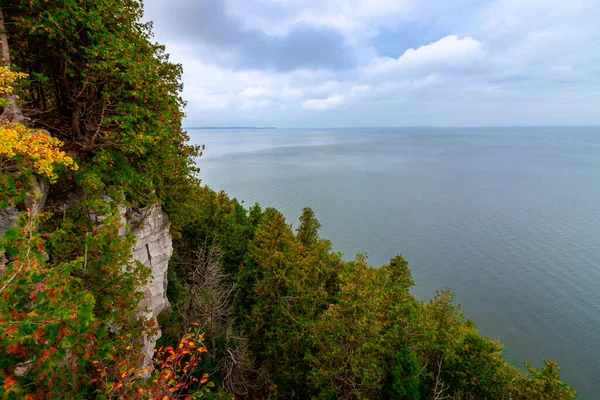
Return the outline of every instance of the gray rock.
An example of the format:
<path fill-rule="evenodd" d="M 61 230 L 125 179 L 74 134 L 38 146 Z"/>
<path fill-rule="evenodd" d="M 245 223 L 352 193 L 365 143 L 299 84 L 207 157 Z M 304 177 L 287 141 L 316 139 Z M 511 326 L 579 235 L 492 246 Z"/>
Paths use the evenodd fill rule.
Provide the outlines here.
<path fill-rule="evenodd" d="M 22 203 L 23 204 L 18 206 L 31 210 L 32 215 L 38 215 L 44 208 L 49 191 L 49 185 L 47 182 L 34 180 L 33 184 Z M 19 212 L 17 208 L 13 205 L 10 206 L 0 211 L 0 238 L 2 238 L 7 230 L 16 226 Z"/>
<path fill-rule="evenodd" d="M 36 215 L 40 213 L 43 209 L 45 205 L 48 195 L 50 187 L 48 182 L 35 180 L 25 199 L 23 200 L 23 204 L 25 208 L 31 211 L 32 215 Z"/>
<path fill-rule="evenodd" d="M 170 219 L 161 209 L 159 205 L 153 207 L 126 212 L 125 221 L 130 228 L 130 232 L 136 235 L 136 244 L 133 250 L 133 258 L 141 262 L 152 270 L 152 274 L 148 283 L 143 289 L 146 298 L 140 302 L 139 308 L 149 318 L 155 319 L 163 311 L 171 310 L 166 294 L 167 286 L 167 275 L 168 263 L 173 251 L 170 229 Z M 142 338 L 144 359 L 144 367 L 150 367 L 156 341 L 160 338 L 162 332 L 158 331 L 157 335 Z"/>
<path fill-rule="evenodd" d="M 16 226 L 17 219 L 18 217 L 18 213 L 17 209 L 13 206 L 9 206 L 9 207 L 0 211 L 0 238 L 4 236 L 4 235 L 7 230 Z"/>

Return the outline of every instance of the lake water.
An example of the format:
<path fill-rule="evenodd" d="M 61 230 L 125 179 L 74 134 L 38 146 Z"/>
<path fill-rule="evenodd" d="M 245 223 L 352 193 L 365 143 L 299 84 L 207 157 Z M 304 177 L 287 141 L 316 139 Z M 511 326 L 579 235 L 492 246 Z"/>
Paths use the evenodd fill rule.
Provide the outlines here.
<path fill-rule="evenodd" d="M 555 359 L 561 366 L 562 377 L 579 391 L 581 400 L 600 398 L 600 128 L 491 128 L 448 129 L 430 128 L 366 129 L 189 130 L 193 144 L 206 144 L 205 154 L 199 159 L 202 182 L 217 190 L 222 190 L 252 206 L 255 202 L 279 209 L 295 227 L 303 206 L 312 207 L 323 226 L 321 235 L 332 240 L 336 249 L 352 260 L 357 252 L 367 252 L 371 265 L 381 265 L 400 252 L 410 263 L 416 286 L 412 293 L 421 300 L 432 297 L 436 289 L 447 285 L 484 335 L 501 339 L 506 346 L 506 357 L 519 366 L 527 359 L 539 367 L 544 359 Z"/>

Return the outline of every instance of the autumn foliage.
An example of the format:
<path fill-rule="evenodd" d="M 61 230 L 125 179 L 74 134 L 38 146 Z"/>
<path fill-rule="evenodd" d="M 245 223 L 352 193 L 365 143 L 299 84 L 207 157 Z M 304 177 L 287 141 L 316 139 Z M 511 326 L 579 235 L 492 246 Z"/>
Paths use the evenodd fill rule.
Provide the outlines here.
<path fill-rule="evenodd" d="M 28 128 L 21 124 L 7 122 L 6 120 L 0 123 L 0 156 L 3 160 L 3 168 L 6 174 L 8 172 L 10 160 L 13 160 L 21 165 L 15 165 L 11 168 L 21 170 L 28 169 L 40 176 L 47 179 L 51 182 L 55 182 L 58 178 L 57 170 L 69 167 L 73 170 L 77 170 L 77 166 L 71 157 L 67 156 L 60 148 L 62 142 L 45 132 Z"/>
<path fill-rule="evenodd" d="M 58 2 L 10 1 L 1 3 L 11 49 L 11 68 L 0 68 L 0 108 L 18 99 L 26 124 L 0 121 L 0 210 L 3 216 L 20 212 L 15 226 L 2 232 L 0 244 L 0 398 L 127 398 L 122 389 L 135 380 L 137 387 L 170 398 L 187 392 L 190 384 L 179 386 L 157 369 L 157 384 L 137 375 L 144 359 L 141 353 L 142 338 L 156 334 L 156 321 L 139 308 L 143 288 L 150 276 L 150 269 L 130 257 L 135 238 L 129 233 L 123 217 L 128 208 L 161 203 L 175 222 L 182 220 L 180 196 L 195 184 L 193 158 L 198 151 L 186 143 L 186 134 L 181 130 L 180 67 L 169 63 L 161 47 L 150 42 L 149 26 L 140 22 L 141 6 L 136 1 Z M 178 377 L 197 372 L 198 350 L 191 359 L 185 347 L 175 349 L 175 358 L 161 353 L 156 356 Z M 28 204 L 42 196 L 36 188 L 43 180 L 53 185 L 43 213 L 28 209 Z M 170 186 L 179 188 L 170 195 Z"/>

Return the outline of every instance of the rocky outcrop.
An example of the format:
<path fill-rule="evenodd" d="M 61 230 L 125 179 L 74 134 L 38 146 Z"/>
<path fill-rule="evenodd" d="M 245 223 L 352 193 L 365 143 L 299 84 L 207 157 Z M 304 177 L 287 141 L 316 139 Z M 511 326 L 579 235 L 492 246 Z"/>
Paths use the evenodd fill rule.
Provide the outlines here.
<path fill-rule="evenodd" d="M 7 230 L 16 226 L 18 215 L 18 211 L 14 206 L 10 206 L 0 211 L 0 238 L 4 236 L 4 234 Z"/>
<path fill-rule="evenodd" d="M 130 226 L 128 230 L 136 236 L 136 244 L 133 250 L 133 258 L 139 261 L 151 269 L 152 275 L 149 282 L 143 289 L 146 298 L 138 305 L 148 318 L 155 318 L 163 311 L 170 311 L 170 305 L 166 296 L 168 263 L 173 251 L 170 229 L 170 220 L 160 207 L 158 205 L 148 208 L 128 211 L 125 215 L 126 226 Z M 160 330 L 155 336 L 142 338 L 143 342 L 144 365 L 149 366 L 152 358 L 156 342 L 161 336 Z"/>
<path fill-rule="evenodd" d="M 151 276 L 147 284 L 141 289 L 145 296 L 139 305 L 139 309 L 148 319 L 155 319 L 162 311 L 170 311 L 170 305 L 166 296 L 167 284 L 167 274 L 168 264 L 173 251 L 169 217 L 162 210 L 160 206 L 156 205 L 151 207 L 138 209 L 122 210 L 122 229 L 121 234 L 132 233 L 136 236 L 136 244 L 132 250 L 132 259 L 139 261 L 151 269 Z M 43 210 L 48 194 L 49 184 L 42 182 L 35 182 L 25 199 L 20 207 L 29 209 L 34 216 Z M 4 236 L 5 231 L 16 226 L 18 215 L 17 207 L 11 206 L 0 211 L 0 237 Z M 150 366 L 156 342 L 161 336 L 160 330 L 156 335 L 142 338 L 142 352 L 144 356 L 144 366 Z M 4 264 L 7 260 L 0 256 L 0 265 Z M 101 223 L 102 217 L 97 216 L 97 221 Z"/>
<path fill-rule="evenodd" d="M 43 209 L 46 203 L 47 198 L 49 193 L 50 186 L 48 182 L 42 181 L 34 180 L 32 187 L 23 201 L 24 209 L 29 209 L 32 215 L 36 215 L 40 213 Z"/>
<path fill-rule="evenodd" d="M 22 201 L 22 205 L 18 205 L 20 209 L 29 209 L 34 216 L 41 212 L 45 205 L 49 190 L 49 185 L 47 182 L 34 180 L 32 185 L 24 200 Z M 0 210 L 0 238 L 2 238 L 7 230 L 16 226 L 19 212 L 17 208 L 13 205 L 12 205 L 4 209 Z"/>

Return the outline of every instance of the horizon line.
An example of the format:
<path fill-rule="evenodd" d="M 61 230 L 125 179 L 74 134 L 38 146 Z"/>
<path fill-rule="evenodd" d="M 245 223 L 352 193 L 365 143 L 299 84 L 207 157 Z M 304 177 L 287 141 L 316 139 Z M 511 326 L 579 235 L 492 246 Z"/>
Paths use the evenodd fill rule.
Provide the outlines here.
<path fill-rule="evenodd" d="M 197 126 L 184 127 L 181 129 L 188 130 L 231 129 L 254 129 L 258 130 L 275 129 L 367 129 L 384 129 L 413 128 L 439 128 L 446 129 L 485 128 L 600 128 L 600 124 L 594 125 L 585 125 L 383 125 L 379 126 L 375 125 L 371 126 L 330 126 L 328 127 L 310 126 L 305 127 L 291 126 L 280 127 L 272 126 Z"/>

